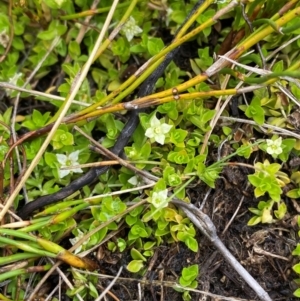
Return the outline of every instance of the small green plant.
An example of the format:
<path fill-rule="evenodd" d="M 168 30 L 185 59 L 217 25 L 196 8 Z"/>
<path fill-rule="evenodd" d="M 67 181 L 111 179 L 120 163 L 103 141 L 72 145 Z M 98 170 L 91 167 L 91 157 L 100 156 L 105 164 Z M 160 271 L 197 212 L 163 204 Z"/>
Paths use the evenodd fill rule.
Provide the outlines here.
<path fill-rule="evenodd" d="M 206 0 L 190 14 L 197 0 L 140 1 L 134 0 L 121 0 L 112 14 L 112 22 L 105 28 L 109 10 L 113 7 L 111 0 L 101 0 L 96 7 L 90 7 L 90 1 L 52 0 L 0 1 L 0 185 L 0 198 L 6 209 L 1 208 L 2 226 L 14 216 L 9 213 L 4 217 L 7 208 L 20 213 L 22 203 L 69 188 L 74 183 L 84 183 L 82 176 L 100 162 L 111 165 L 104 174 L 98 175 L 84 187 L 80 187 L 64 200 L 33 212 L 36 216 L 21 229 L 14 232 L 0 232 L 1 246 L 4 251 L 0 261 L 4 265 L 26 259 L 29 267 L 20 270 L 21 277 L 13 271 L 1 273 L 1 280 L 11 281 L 4 290 L 9 296 L 0 296 L 4 300 L 26 299 L 25 292 L 18 283 L 29 278 L 37 263 L 35 259 L 46 255 L 59 261 L 62 250 L 59 244 L 65 237 L 71 243 L 75 254 L 93 249 L 113 231 L 120 230 L 103 245 L 107 252 L 130 252 L 131 259 L 127 263 L 128 271 L 142 275 L 155 251 L 159 248 L 181 243 L 195 253 L 199 248 L 195 227 L 180 208 L 171 202 L 174 197 L 188 203 L 194 201 L 194 187 L 219 189 L 224 166 L 239 163 L 230 161 L 239 155 L 243 164 L 256 170 L 248 178 L 258 202 L 249 209 L 255 215 L 247 224 L 274 223 L 284 218 L 289 209 L 283 196 L 296 199 L 300 197 L 300 173 L 297 166 L 289 171 L 289 160 L 300 155 L 298 111 L 299 85 L 299 39 L 292 41 L 299 33 L 299 2 L 292 0 L 286 5 L 284 0 L 230 1 Z M 139 109 L 139 125 L 124 148 L 125 161 L 118 161 L 90 150 L 91 141 L 84 134 L 92 137 L 105 148 L 113 149 L 129 117 L 124 112 Z M 66 291 L 72 301 L 98 298 L 99 292 L 97 277 L 71 270 L 74 288 Z M 145 88 L 143 84 L 178 46 L 182 46 L 177 56 L 165 69 L 146 96 L 140 97 L 137 91 Z M 198 265 L 194 265 L 183 269 L 179 282 L 183 288 L 197 288 Z M 76 95 L 61 122 L 47 145 L 43 146 L 55 121 L 62 116 L 74 90 Z M 71 266 L 82 259 L 66 252 L 74 261 L 64 260 Z M 230 149 L 228 155 L 219 155 L 226 141 Z M 192 300 L 188 290 L 182 290 L 184 300 Z M 50 270 L 49 264 L 36 267 L 42 271 Z M 35 167 L 27 177 L 23 176 L 31 165 Z M 232 61 L 213 55 L 222 53 Z M 25 186 L 24 194 L 19 193 L 20 186 Z M 287 184 L 294 186 L 286 193 Z M 296 264 L 293 269 L 298 273 L 300 268 Z M 19 104 L 15 111 L 9 106 Z M 236 122 L 243 124 L 237 131 Z M 102 28 L 104 40 L 100 43 Z M 145 188 L 145 182 L 154 181 Z M 299 256 L 298 245 L 294 253 Z M 239 140 L 237 132 L 242 133 Z"/>
<path fill-rule="evenodd" d="M 284 216 L 287 210 L 286 204 L 281 201 L 282 187 L 283 187 L 290 182 L 288 175 L 281 171 L 280 172 L 281 165 L 276 163 L 271 163 L 266 159 L 263 164 L 259 162 L 255 164 L 255 173 L 248 176 L 249 181 L 255 188 L 254 193 L 257 198 L 268 194 L 271 200 L 267 201 L 260 201 L 257 208 L 249 208 L 250 211 L 256 215 L 249 220 L 248 225 L 252 225 L 252 226 L 261 222 L 264 223 L 271 223 L 277 220 L 273 218 L 272 214 L 274 203 L 278 207 L 274 211 L 275 217 L 278 219 L 282 219 Z"/>
<path fill-rule="evenodd" d="M 259 98 L 258 97 L 254 97 L 251 102 L 251 103 L 247 108 L 245 112 L 246 116 L 250 118 L 254 118 L 252 119 L 258 123 L 256 124 L 262 125 L 264 122 L 265 118 L 264 114 L 265 115 L 263 108 L 261 106 L 261 102 Z"/>
<path fill-rule="evenodd" d="M 183 268 L 181 276 L 179 279 L 179 284 L 183 287 L 195 289 L 198 285 L 198 283 L 196 279 L 198 276 L 199 272 L 199 268 L 197 264 L 187 267 Z M 184 301 L 188 301 L 192 300 L 192 299 L 188 290 L 185 290 L 181 288 L 174 288 L 178 291 L 179 291 L 183 292 L 182 297 Z"/>
<path fill-rule="evenodd" d="M 82 274 L 74 270 L 72 270 L 72 272 L 74 287 L 73 289 L 68 289 L 67 291 L 67 295 L 75 300 L 78 300 L 77 293 L 81 298 L 86 299 L 90 298 L 97 299 L 99 295 L 99 293 L 96 287 L 98 279 L 97 276 Z"/>
<path fill-rule="evenodd" d="M 293 249 L 292 255 L 300 257 L 300 246 L 299 242 L 294 250 Z M 293 266 L 293 269 L 297 275 L 300 275 L 300 263 L 298 263 Z M 300 288 L 299 288 L 294 291 L 294 295 L 299 298 L 300 298 Z M 294 281 L 299 287 L 300 285 L 300 278 L 296 278 L 298 279 L 294 279 Z M 300 217 L 299 215 L 297 220 L 298 228 L 300 227 Z M 300 231 L 298 231 L 298 235 L 300 238 Z"/>

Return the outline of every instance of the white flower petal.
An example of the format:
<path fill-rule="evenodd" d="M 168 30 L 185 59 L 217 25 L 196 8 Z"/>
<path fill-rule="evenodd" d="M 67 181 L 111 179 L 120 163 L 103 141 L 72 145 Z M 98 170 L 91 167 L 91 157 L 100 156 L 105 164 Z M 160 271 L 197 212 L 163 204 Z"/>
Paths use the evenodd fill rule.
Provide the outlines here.
<path fill-rule="evenodd" d="M 268 139 L 266 140 L 267 146 L 266 150 L 268 154 L 272 155 L 276 155 L 276 156 L 282 153 L 282 151 L 283 151 L 281 146 L 282 142 L 282 138 L 280 136 L 279 138 L 274 140 Z"/>
<path fill-rule="evenodd" d="M 167 12 L 166 16 L 166 20 L 165 21 L 167 26 L 168 26 L 171 19 L 171 15 L 173 12 L 172 8 L 168 7 L 170 8 L 167 8 L 166 12 Z"/>
<path fill-rule="evenodd" d="M 162 133 L 165 134 L 169 132 L 172 127 L 172 125 L 169 125 L 165 123 L 164 123 L 162 124 L 161 125 Z"/>
<path fill-rule="evenodd" d="M 75 245 L 79 239 L 78 237 L 73 237 L 75 238 L 70 238 L 69 240 L 72 245 Z"/>
<path fill-rule="evenodd" d="M 70 154 L 68 157 L 72 162 L 73 165 L 76 165 L 73 163 L 75 163 L 79 164 L 77 163 L 78 159 L 78 156 L 80 152 L 78 149 L 77 151 L 75 151 L 71 153 Z"/>
<path fill-rule="evenodd" d="M 155 141 L 162 145 L 164 144 L 165 138 L 165 134 L 164 136 L 161 132 L 161 134 L 156 134 L 154 138 L 155 138 Z"/>
<path fill-rule="evenodd" d="M 168 190 L 166 189 L 164 190 L 162 190 L 158 192 L 159 197 L 165 199 L 167 198 L 168 194 Z"/>
<path fill-rule="evenodd" d="M 3 29 L 1 33 L 0 31 L 0 46 L 1 44 L 4 48 L 8 48 L 7 47 L 9 43 L 9 39 L 10 39 L 6 29 L 4 29 L 4 31 Z"/>
<path fill-rule="evenodd" d="M 84 235 L 84 234 L 80 229 L 76 229 L 75 231 L 77 230 L 77 236 L 73 238 L 69 239 L 69 240 L 72 245 L 75 245 Z M 74 251 L 75 254 L 78 254 L 81 250 L 83 245 L 86 245 L 88 243 L 89 239 L 87 240 Z"/>
<path fill-rule="evenodd" d="M 60 178 L 64 178 L 66 176 L 70 173 L 70 170 L 63 170 L 59 169 L 58 173 Z"/>
<path fill-rule="evenodd" d="M 136 23 L 135 19 L 131 16 L 130 17 L 123 27 L 122 30 L 123 33 L 125 33 L 125 35 L 128 41 L 130 42 L 134 36 L 142 32 L 143 31 L 140 27 L 136 25 Z"/>
<path fill-rule="evenodd" d="M 151 127 L 152 128 L 148 128 L 145 133 L 145 136 L 149 138 L 154 138 L 155 134 L 153 128 Z"/>
<path fill-rule="evenodd" d="M 154 138 L 156 142 L 157 142 L 163 145 L 165 140 L 165 134 L 167 134 L 170 130 L 172 127 L 172 125 L 169 125 L 165 123 L 161 123 L 161 122 L 155 115 L 151 118 L 150 123 L 150 128 L 147 129 L 145 133 L 145 135 L 149 138 Z"/>
<path fill-rule="evenodd" d="M 72 239 L 69 239 L 69 241 L 70 241 L 72 245 L 74 245 L 78 242 L 76 241 L 79 241 L 80 237 L 76 237 Z M 81 250 L 83 245 L 80 245 L 79 247 L 75 249 L 74 254 L 76 254 L 80 253 Z"/>
<path fill-rule="evenodd" d="M 167 189 L 157 192 L 153 192 L 151 199 L 151 203 L 152 203 L 154 207 L 159 208 L 163 208 L 168 206 L 167 198 L 168 190 Z"/>
<path fill-rule="evenodd" d="M 81 173 L 84 171 L 80 168 L 74 168 L 76 169 L 71 169 L 72 172 L 77 173 Z"/>
<path fill-rule="evenodd" d="M 159 118 L 158 120 L 155 114 L 151 119 L 150 122 L 151 127 L 156 127 L 161 125 L 160 120 L 159 122 Z"/>
<path fill-rule="evenodd" d="M 282 139 L 280 136 L 278 139 L 274 140 L 274 144 L 275 146 L 280 147 L 282 143 Z"/>
<path fill-rule="evenodd" d="M 66 155 L 60 154 L 56 154 L 57 161 L 62 165 L 66 165 L 67 159 L 68 159 Z"/>
<path fill-rule="evenodd" d="M 278 155 L 282 153 L 282 148 L 281 147 L 277 147 L 274 151 L 275 154 Z"/>
<path fill-rule="evenodd" d="M 137 176 L 135 176 L 131 177 L 128 181 L 128 183 L 133 184 L 131 185 L 135 186 L 139 183 L 138 182 Z"/>
<path fill-rule="evenodd" d="M 66 0 L 54 0 L 56 4 L 57 4 L 59 8 L 62 6 L 65 1 Z"/>
<path fill-rule="evenodd" d="M 129 42 L 133 39 L 134 35 L 134 34 L 131 30 L 127 30 L 129 31 L 126 31 L 125 36 L 126 34 L 126 37 Z"/>

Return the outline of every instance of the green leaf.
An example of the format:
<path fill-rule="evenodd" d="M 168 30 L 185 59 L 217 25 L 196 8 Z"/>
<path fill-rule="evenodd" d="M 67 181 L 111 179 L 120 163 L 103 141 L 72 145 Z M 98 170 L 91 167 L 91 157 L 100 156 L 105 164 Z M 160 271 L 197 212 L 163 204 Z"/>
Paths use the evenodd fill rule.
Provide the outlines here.
<path fill-rule="evenodd" d="M 205 47 L 204 49 L 200 49 L 198 50 L 198 54 L 199 58 L 195 59 L 195 61 L 198 67 L 203 71 L 204 71 L 209 67 L 211 66 L 213 62 L 213 58 L 210 56 L 209 51 L 209 47 Z"/>
<path fill-rule="evenodd" d="M 188 287 L 191 283 L 191 281 L 187 280 L 182 277 L 180 277 L 179 281 L 180 285 L 184 287 Z"/>
<path fill-rule="evenodd" d="M 293 294 L 297 297 L 300 298 L 300 288 L 295 291 L 294 292 Z"/>
<path fill-rule="evenodd" d="M 215 14 L 216 13 L 215 10 L 211 9 L 207 9 L 204 13 L 200 14 L 201 15 L 197 18 L 197 22 L 201 24 L 205 23 L 208 20 L 212 18 Z M 206 36 L 204 37 L 208 37 L 211 32 L 211 25 L 210 27 L 206 27 L 203 31 L 203 34 Z"/>
<path fill-rule="evenodd" d="M 78 286 L 80 287 L 75 287 L 74 289 L 70 290 L 68 290 L 68 296 L 73 296 L 80 293 L 85 290 L 85 286 L 83 285 Z"/>
<path fill-rule="evenodd" d="M 137 207 L 130 212 L 130 215 L 135 217 L 139 215 L 144 209 L 144 206 L 139 206 Z"/>
<path fill-rule="evenodd" d="M 153 257 L 154 253 L 154 251 L 152 250 L 147 251 L 143 252 L 143 255 L 147 257 Z"/>
<path fill-rule="evenodd" d="M 141 260 L 146 262 L 147 260 L 139 251 L 134 248 L 132 248 L 130 252 L 131 256 L 134 260 Z"/>
<path fill-rule="evenodd" d="M 144 246 L 144 250 L 151 250 L 156 244 L 156 242 L 149 241 L 145 243 Z"/>
<path fill-rule="evenodd" d="M 4 161 L 3 160 L 7 153 L 9 149 L 10 148 L 6 145 L 2 144 L 0 144 L 0 161 Z"/>
<path fill-rule="evenodd" d="M 283 60 L 279 60 L 281 61 L 276 62 L 273 67 L 272 70 L 274 72 L 280 72 L 284 71 L 284 64 Z"/>
<path fill-rule="evenodd" d="M 281 29 L 284 34 L 288 34 L 292 33 L 296 35 L 299 35 L 300 33 L 300 24 L 298 18 L 295 18 L 290 21 Z"/>
<path fill-rule="evenodd" d="M 181 178 L 176 172 L 175 174 L 175 169 L 172 167 L 168 166 L 164 169 L 163 174 L 163 178 L 166 182 L 168 185 L 173 186 L 177 186 L 181 184 L 182 182 Z"/>
<path fill-rule="evenodd" d="M 180 129 L 176 129 L 171 132 L 170 141 L 170 142 L 175 144 L 175 145 L 179 147 L 183 147 L 185 146 L 183 142 L 184 142 L 185 138 L 187 137 L 188 131 Z"/>
<path fill-rule="evenodd" d="M 182 278 L 187 281 L 192 281 L 197 277 L 199 272 L 199 268 L 197 264 L 191 266 L 190 267 L 184 268 L 183 267 L 182 274 Z"/>
<path fill-rule="evenodd" d="M 96 299 L 98 296 L 98 292 L 96 288 L 92 282 L 89 282 L 89 292 L 92 297 Z"/>
<path fill-rule="evenodd" d="M 166 183 L 164 179 L 159 179 L 155 185 L 153 191 L 158 192 L 162 190 L 165 190 L 166 188 Z"/>
<path fill-rule="evenodd" d="M 138 220 L 136 216 L 126 215 L 125 219 L 126 223 L 130 226 L 134 225 L 137 221 Z"/>
<path fill-rule="evenodd" d="M 298 243 L 296 248 L 293 250 L 292 255 L 295 255 L 300 256 L 300 244 Z"/>
<path fill-rule="evenodd" d="M 67 30 L 67 27 L 59 22 L 58 20 L 53 20 L 50 24 L 48 28 L 48 30 L 45 30 L 38 33 L 37 37 L 42 40 L 52 40 L 58 36 L 60 36 L 64 34 Z"/>
<path fill-rule="evenodd" d="M 157 225 L 157 226 L 159 230 L 163 230 L 168 226 L 169 222 L 165 220 L 158 220 Z"/>
<path fill-rule="evenodd" d="M 7 29 L 8 32 L 10 26 L 10 22 L 8 17 L 9 16 L 4 13 L 0 13 L 0 26 L 1 30 L 5 31 L 3 30 Z"/>
<path fill-rule="evenodd" d="M 12 45 L 15 49 L 21 51 L 25 49 L 25 46 L 23 40 L 22 41 L 21 37 L 17 37 L 15 36 L 13 40 Z"/>
<path fill-rule="evenodd" d="M 22 123 L 23 126 L 29 128 L 27 129 L 33 130 L 38 129 L 44 126 L 47 122 L 49 120 L 50 112 L 46 112 L 45 114 L 41 114 L 39 111 L 35 110 L 33 110 L 33 112 L 31 116 Z"/>
<path fill-rule="evenodd" d="M 274 215 L 275 213 L 276 218 L 280 220 L 281 219 L 284 217 L 287 211 L 287 207 L 285 203 L 283 202 L 282 201 L 279 205 L 277 210 L 274 210 Z"/>
<path fill-rule="evenodd" d="M 130 55 L 130 45 L 128 41 L 123 37 L 119 37 L 118 39 L 113 41 L 112 43 L 112 47 L 111 48 L 114 55 L 119 57 L 121 62 L 124 63 L 129 59 Z"/>
<path fill-rule="evenodd" d="M 243 156 L 247 159 L 249 159 L 250 156 L 253 150 L 251 149 L 253 148 L 249 146 L 251 145 L 244 144 L 240 146 L 236 151 L 239 156 Z"/>
<path fill-rule="evenodd" d="M 155 234 L 156 237 L 158 237 L 166 235 L 170 233 L 169 229 L 167 228 L 163 228 L 165 229 L 156 229 Z"/>
<path fill-rule="evenodd" d="M 130 52 L 134 53 L 138 53 L 139 54 L 145 52 L 146 52 L 146 48 L 143 46 L 139 44 L 137 44 L 130 47 Z"/>
<path fill-rule="evenodd" d="M 61 129 L 58 129 L 55 133 L 52 139 L 52 144 L 54 148 L 55 149 L 59 149 L 63 147 L 64 146 L 73 145 L 74 143 L 74 138 L 72 134 L 68 132 Z"/>
<path fill-rule="evenodd" d="M 300 274 L 300 263 L 297 264 L 292 267 L 294 271 L 298 274 Z"/>
<path fill-rule="evenodd" d="M 245 113 L 247 117 L 251 118 L 260 125 L 262 125 L 263 124 L 265 119 L 263 107 L 262 109 L 261 104 L 259 97 L 254 97 L 251 103 L 247 108 Z"/>
<path fill-rule="evenodd" d="M 187 247 L 194 252 L 197 252 L 198 250 L 198 243 L 196 239 L 192 237 L 188 236 L 185 241 L 184 241 Z"/>
<path fill-rule="evenodd" d="M 87 245 L 87 246 L 91 247 L 101 242 L 105 237 L 107 235 L 108 227 L 105 227 L 101 229 L 91 236 Z M 94 229 L 93 228 L 92 226 L 90 230 Z"/>
<path fill-rule="evenodd" d="M 191 301 L 192 299 L 190 295 L 189 291 L 184 291 L 182 297 L 184 301 Z"/>
<path fill-rule="evenodd" d="M 81 54 L 81 50 L 79 44 L 75 41 L 71 41 L 68 46 L 68 51 L 70 55 L 74 60 L 78 59 L 78 58 Z"/>
<path fill-rule="evenodd" d="M 296 139 L 290 138 L 282 140 L 282 144 L 283 152 L 280 154 L 279 154 L 278 158 L 284 162 L 286 162 L 289 158 L 290 153 L 294 147 L 296 143 Z"/>
<path fill-rule="evenodd" d="M 252 226 L 256 225 L 260 223 L 262 219 L 261 216 L 255 216 L 253 217 L 249 220 L 247 224 L 248 226 Z"/>
<path fill-rule="evenodd" d="M 117 244 L 121 253 L 122 252 L 125 250 L 126 246 L 126 241 L 124 239 L 120 238 L 117 239 Z"/>
<path fill-rule="evenodd" d="M 107 247 L 109 251 L 114 252 L 116 251 L 116 244 L 113 242 L 110 241 L 107 243 Z"/>
<path fill-rule="evenodd" d="M 139 272 L 143 267 L 143 261 L 141 260 L 134 260 L 130 262 L 127 266 L 127 268 L 130 272 L 135 273 Z"/>
<path fill-rule="evenodd" d="M 292 198 L 296 199 L 300 197 L 300 188 L 295 188 L 297 189 L 293 189 L 287 192 L 286 195 L 290 198 Z"/>
<path fill-rule="evenodd" d="M 186 12 L 182 10 L 174 10 L 171 15 L 171 20 L 172 20 L 178 24 L 182 24 L 186 17 Z"/>
<path fill-rule="evenodd" d="M 256 174 L 252 174 L 254 175 L 248 175 L 248 179 L 251 184 L 256 187 L 260 185 L 261 181 L 261 178 Z"/>
<path fill-rule="evenodd" d="M 134 235 L 138 237 L 145 237 L 145 238 L 149 236 L 146 230 L 138 225 L 134 225 L 131 229 L 132 230 L 130 232 Z"/>
<path fill-rule="evenodd" d="M 214 166 L 212 165 L 208 167 L 206 167 L 203 163 L 199 163 L 197 169 L 197 174 L 199 178 L 203 181 L 209 186 L 213 188 L 215 187 L 215 181 L 219 176 L 220 171 L 221 173 L 222 167 L 218 166 Z"/>
<path fill-rule="evenodd" d="M 158 38 L 149 38 L 148 40 L 147 47 L 150 54 L 151 55 L 153 56 L 157 54 L 163 49 L 164 45 L 162 39 Z"/>
<path fill-rule="evenodd" d="M 189 286 L 191 288 L 192 288 L 196 289 L 198 285 L 198 283 L 195 279 Z"/>
<path fill-rule="evenodd" d="M 174 162 L 178 164 L 187 164 L 189 161 L 189 157 L 187 153 L 186 149 L 180 149 L 182 150 L 175 151 L 171 151 L 168 155 L 168 160 L 172 162 Z"/>
<path fill-rule="evenodd" d="M 161 113 L 167 114 L 167 115 L 170 119 L 175 120 L 178 118 L 178 111 L 176 106 L 176 102 L 174 101 L 166 103 L 158 106 L 157 111 Z"/>

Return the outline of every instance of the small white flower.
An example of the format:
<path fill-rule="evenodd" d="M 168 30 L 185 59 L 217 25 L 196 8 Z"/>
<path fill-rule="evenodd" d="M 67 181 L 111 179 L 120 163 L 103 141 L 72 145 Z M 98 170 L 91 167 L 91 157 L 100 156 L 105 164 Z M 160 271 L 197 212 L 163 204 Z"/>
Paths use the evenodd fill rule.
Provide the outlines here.
<path fill-rule="evenodd" d="M 150 202 L 154 207 L 159 208 L 163 208 L 168 206 L 167 198 L 168 196 L 168 191 L 167 189 L 157 192 L 153 192 L 152 197 L 150 197 Z"/>
<path fill-rule="evenodd" d="M 137 176 L 134 176 L 132 177 L 127 181 L 134 186 L 137 186 L 139 182 Z"/>
<path fill-rule="evenodd" d="M 23 74 L 21 73 L 16 73 L 13 77 L 9 78 L 9 83 L 13 85 L 17 85 L 17 82 L 20 77 L 22 77 Z"/>
<path fill-rule="evenodd" d="M 77 150 L 68 155 L 58 154 L 56 154 L 57 159 L 61 166 L 62 167 L 69 167 L 74 166 L 79 164 L 78 161 L 78 156 L 80 151 Z M 75 173 L 81 173 L 83 172 L 81 168 L 74 168 L 76 169 L 61 170 L 60 168 L 59 173 L 59 177 L 62 178 L 68 175 L 71 171 Z"/>
<path fill-rule="evenodd" d="M 140 27 L 136 25 L 136 21 L 135 20 L 131 15 L 129 19 L 122 28 L 122 31 L 125 35 L 128 41 L 130 42 L 133 38 L 136 35 L 142 32 L 142 29 Z"/>
<path fill-rule="evenodd" d="M 167 26 L 168 26 L 171 19 L 171 14 L 173 13 L 173 9 L 169 7 L 168 7 L 166 11 L 166 20 L 165 21 Z"/>
<path fill-rule="evenodd" d="M 9 41 L 9 34 L 8 36 L 7 31 L 5 28 L 4 31 L 3 29 L 1 33 L 0 31 L 0 45 L 1 45 L 5 48 L 7 48 Z"/>
<path fill-rule="evenodd" d="M 18 82 L 19 78 L 20 78 L 24 75 L 21 73 L 15 73 L 13 77 L 9 78 L 8 82 L 13 85 L 16 86 L 18 86 Z M 5 89 L 7 97 L 8 96 L 9 96 L 15 91 L 10 89 L 9 89 Z M 0 43 L 1 45 L 1 41 Z"/>
<path fill-rule="evenodd" d="M 165 123 L 161 123 L 157 118 L 155 114 L 151 119 L 150 122 L 150 128 L 147 129 L 145 133 L 146 136 L 151 139 L 154 138 L 154 140 L 162 145 L 164 144 L 165 138 L 165 134 L 167 134 L 170 130 L 172 127 L 172 125 L 169 125 Z"/>
<path fill-rule="evenodd" d="M 70 243 L 73 245 L 75 245 L 84 235 L 84 234 L 81 230 L 77 229 L 77 236 L 71 239 L 69 239 Z M 82 247 L 88 243 L 89 239 L 85 241 L 84 240 L 83 244 L 80 245 L 74 252 L 74 254 L 78 254 L 81 251 Z"/>
<path fill-rule="evenodd" d="M 134 176 L 132 177 L 128 180 L 128 184 L 129 183 L 134 186 L 137 187 L 141 186 L 142 184 L 143 186 L 143 182 L 142 179 L 138 176 Z M 144 191 L 141 189 L 139 189 L 139 193 L 141 193 Z"/>
<path fill-rule="evenodd" d="M 274 140 L 268 139 L 266 140 L 267 146 L 266 150 L 268 154 L 277 156 L 278 155 L 282 153 L 282 151 L 283 151 L 281 146 L 282 142 L 282 138 L 280 136 L 278 139 Z"/>

